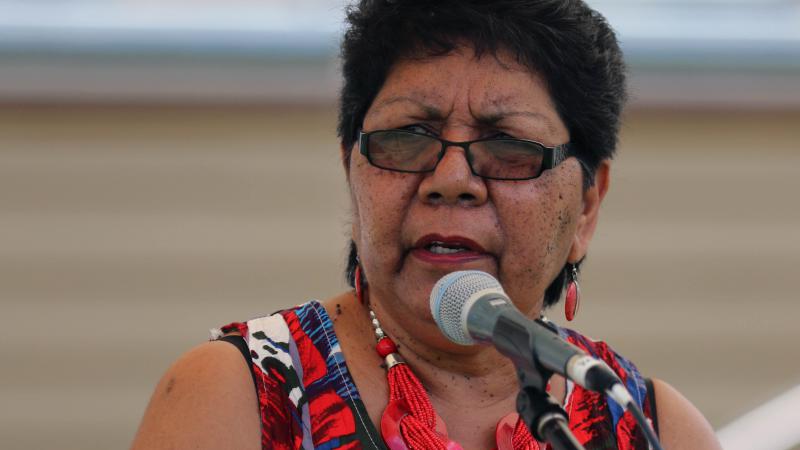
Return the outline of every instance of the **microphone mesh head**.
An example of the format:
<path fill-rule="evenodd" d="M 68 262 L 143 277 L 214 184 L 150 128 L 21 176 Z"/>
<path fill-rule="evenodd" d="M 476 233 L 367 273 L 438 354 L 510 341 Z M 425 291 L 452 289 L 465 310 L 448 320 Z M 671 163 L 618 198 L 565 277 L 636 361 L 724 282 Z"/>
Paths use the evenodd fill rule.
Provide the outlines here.
<path fill-rule="evenodd" d="M 466 315 L 464 309 L 466 301 L 475 293 L 488 289 L 496 289 L 502 292 L 502 287 L 494 277 L 483 271 L 471 270 L 453 272 L 443 277 L 435 284 L 430 296 L 430 304 L 432 315 L 442 333 L 453 342 L 464 345 L 469 345 L 475 343 L 466 331 Z"/>

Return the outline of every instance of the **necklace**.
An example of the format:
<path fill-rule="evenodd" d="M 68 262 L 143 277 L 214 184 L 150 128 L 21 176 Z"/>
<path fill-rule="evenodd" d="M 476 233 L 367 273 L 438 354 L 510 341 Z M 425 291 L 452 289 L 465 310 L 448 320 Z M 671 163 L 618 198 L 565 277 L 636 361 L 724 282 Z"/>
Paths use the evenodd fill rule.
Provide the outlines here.
<path fill-rule="evenodd" d="M 373 311 L 367 306 L 377 342 L 376 351 L 385 363 L 390 394 L 389 402 L 382 416 L 380 426 L 382 438 L 390 450 L 463 450 L 459 444 L 449 439 L 444 421 L 434 410 L 427 393 L 420 381 L 400 355 L 394 341 L 386 335 Z M 496 450 L 540 450 L 540 446 L 516 413 L 511 413 L 502 418 L 496 428 Z"/>

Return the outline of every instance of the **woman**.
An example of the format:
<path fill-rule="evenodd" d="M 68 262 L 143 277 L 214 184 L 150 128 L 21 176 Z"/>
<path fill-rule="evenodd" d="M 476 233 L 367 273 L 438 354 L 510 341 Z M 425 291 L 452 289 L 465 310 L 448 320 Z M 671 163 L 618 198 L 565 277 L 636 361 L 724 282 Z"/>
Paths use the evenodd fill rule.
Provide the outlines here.
<path fill-rule="evenodd" d="M 443 337 L 432 319 L 427 300 L 435 282 L 451 271 L 477 269 L 495 275 L 520 311 L 535 319 L 559 299 L 564 286 L 568 285 L 568 315 L 576 309 L 577 268 L 586 254 L 609 181 L 609 162 L 614 150 L 624 94 L 624 66 L 615 37 L 603 18 L 578 0 L 416 1 L 363 0 L 348 13 L 350 27 L 343 41 L 344 78 L 339 125 L 342 159 L 352 198 L 352 243 L 347 277 L 355 289 L 319 303 L 313 302 L 260 319 L 223 328 L 225 337 L 192 350 L 171 367 L 156 389 L 135 441 L 133 448 L 384 448 L 386 440 L 392 448 L 540 448 L 513 414 L 518 387 L 513 364 L 489 346 L 457 346 Z M 719 449 L 708 423 L 692 405 L 673 389 L 657 379 L 646 385 L 634 366 L 605 346 L 565 329 L 559 333 L 609 363 L 623 379 L 656 425 L 665 449 Z M 549 391 L 570 413 L 570 426 L 587 448 L 648 448 L 639 430 L 615 405 L 555 376 L 550 380 Z"/>

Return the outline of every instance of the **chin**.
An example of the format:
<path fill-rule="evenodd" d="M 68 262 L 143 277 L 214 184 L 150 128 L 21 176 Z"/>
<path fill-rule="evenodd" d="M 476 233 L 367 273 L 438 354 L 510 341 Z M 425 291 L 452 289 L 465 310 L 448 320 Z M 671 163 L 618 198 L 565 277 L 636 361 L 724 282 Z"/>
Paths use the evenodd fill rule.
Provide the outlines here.
<path fill-rule="evenodd" d="M 404 323 L 409 333 L 413 338 L 426 347 L 445 354 L 464 356 L 468 356 L 476 354 L 484 347 L 477 345 L 466 345 L 458 344 L 448 339 L 439 329 L 432 318 L 425 320 L 417 320 Z"/>

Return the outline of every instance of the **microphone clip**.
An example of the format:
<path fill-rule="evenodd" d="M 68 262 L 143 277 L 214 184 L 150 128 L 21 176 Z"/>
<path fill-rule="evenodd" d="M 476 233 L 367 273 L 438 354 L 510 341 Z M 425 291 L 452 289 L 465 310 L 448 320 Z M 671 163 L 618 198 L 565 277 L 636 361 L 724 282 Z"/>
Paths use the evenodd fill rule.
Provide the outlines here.
<path fill-rule="evenodd" d="M 575 438 L 568 427 L 568 415 L 562 407 L 546 390 L 547 382 L 554 373 L 542 368 L 529 365 L 517 366 L 517 374 L 520 385 L 520 390 L 517 396 L 516 403 L 517 411 L 535 439 L 541 442 L 549 442 L 555 450 L 586 450 Z"/>
<path fill-rule="evenodd" d="M 549 442 L 555 450 L 585 450 L 572 434 L 568 426 L 568 415 L 562 407 L 547 391 L 547 385 L 554 372 L 539 363 L 535 355 L 517 351 L 522 348 L 532 349 L 536 347 L 529 341 L 536 338 L 516 322 L 501 317 L 495 327 L 504 329 L 502 333 L 495 333 L 495 344 L 500 352 L 510 357 L 516 367 L 520 390 L 517 396 L 516 407 L 518 413 L 534 437 L 541 442 Z"/>

